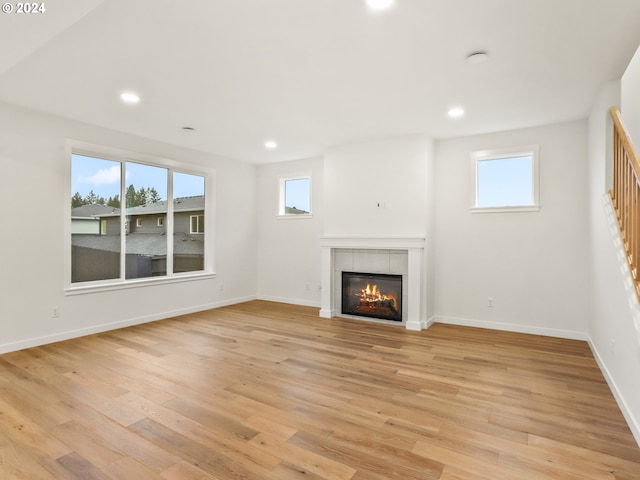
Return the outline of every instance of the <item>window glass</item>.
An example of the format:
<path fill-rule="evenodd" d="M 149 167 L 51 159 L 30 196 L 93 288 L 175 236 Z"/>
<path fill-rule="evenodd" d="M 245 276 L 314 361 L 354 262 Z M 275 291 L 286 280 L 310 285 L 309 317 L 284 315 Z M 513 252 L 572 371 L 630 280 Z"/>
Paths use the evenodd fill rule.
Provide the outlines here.
<path fill-rule="evenodd" d="M 203 176 L 174 172 L 173 177 L 174 203 L 174 244 L 173 267 L 175 273 L 204 270 L 205 214 L 205 180 Z"/>
<path fill-rule="evenodd" d="M 306 215 L 311 215 L 311 176 L 299 176 L 301 177 L 280 178 L 280 196 L 279 215 L 285 216 Z"/>
<path fill-rule="evenodd" d="M 472 212 L 534 211 L 539 210 L 538 159 L 538 145 L 533 146 L 473 152 L 471 155 L 473 171 L 474 195 L 472 206 Z"/>
<path fill-rule="evenodd" d="M 532 156 L 527 156 L 477 161 L 477 207 L 521 206 L 533 205 Z"/>
<path fill-rule="evenodd" d="M 128 162 L 126 162 L 126 215 L 127 223 L 130 227 L 126 237 L 126 279 L 132 279 L 156 276 L 163 276 L 167 274 L 167 240 L 157 226 L 143 220 L 150 215 L 156 215 L 167 211 L 166 203 L 168 174 L 167 169 L 159 167 Z"/>
<path fill-rule="evenodd" d="M 85 282 L 120 278 L 121 226 L 120 194 L 121 186 L 121 163 L 113 161 L 72 154 L 71 167 L 71 282 Z"/>

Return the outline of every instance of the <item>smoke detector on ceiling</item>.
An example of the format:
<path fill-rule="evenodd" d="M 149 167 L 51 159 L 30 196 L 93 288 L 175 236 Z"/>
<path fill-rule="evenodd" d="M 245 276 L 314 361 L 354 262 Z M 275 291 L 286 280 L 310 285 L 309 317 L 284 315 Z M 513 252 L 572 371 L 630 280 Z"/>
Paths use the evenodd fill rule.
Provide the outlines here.
<path fill-rule="evenodd" d="M 467 62 L 471 64 L 480 64 L 486 62 L 488 58 L 488 54 L 485 52 L 474 52 L 467 57 Z"/>

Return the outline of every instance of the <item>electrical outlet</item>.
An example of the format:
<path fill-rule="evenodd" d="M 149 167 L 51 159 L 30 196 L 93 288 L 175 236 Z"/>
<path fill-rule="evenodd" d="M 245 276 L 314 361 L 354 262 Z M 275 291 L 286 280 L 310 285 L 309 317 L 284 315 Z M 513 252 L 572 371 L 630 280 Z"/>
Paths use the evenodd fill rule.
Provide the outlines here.
<path fill-rule="evenodd" d="M 60 316 L 60 307 L 56 306 L 55 306 L 51 308 L 51 318 L 59 318 Z"/>
<path fill-rule="evenodd" d="M 377 202 L 376 207 L 378 209 L 385 209 L 386 207 L 386 202 Z"/>
<path fill-rule="evenodd" d="M 487 300 L 487 307 L 494 307 L 494 301 L 492 297 L 488 297 Z"/>

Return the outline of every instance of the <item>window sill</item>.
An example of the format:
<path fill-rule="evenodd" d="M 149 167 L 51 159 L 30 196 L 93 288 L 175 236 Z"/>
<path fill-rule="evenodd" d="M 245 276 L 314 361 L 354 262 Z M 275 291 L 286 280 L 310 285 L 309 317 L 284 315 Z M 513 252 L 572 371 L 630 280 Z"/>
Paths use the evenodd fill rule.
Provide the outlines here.
<path fill-rule="evenodd" d="M 76 286 L 70 286 L 65 289 L 65 295 L 78 295 L 95 293 L 120 290 L 134 288 L 186 282 L 191 281 L 196 281 L 216 278 L 216 273 L 207 273 L 199 272 L 197 273 L 177 275 L 170 277 L 147 278 L 121 281 L 123 280 L 116 280 L 111 283 L 105 283 Z"/>
<path fill-rule="evenodd" d="M 284 215 L 278 214 L 277 217 L 279 219 L 308 219 L 313 218 L 313 214 L 292 214 Z"/>
<path fill-rule="evenodd" d="M 539 205 L 533 205 L 529 206 L 524 206 L 502 207 L 473 207 L 469 210 L 472 214 L 483 213 L 507 213 L 530 212 L 537 212 L 541 209 Z"/>

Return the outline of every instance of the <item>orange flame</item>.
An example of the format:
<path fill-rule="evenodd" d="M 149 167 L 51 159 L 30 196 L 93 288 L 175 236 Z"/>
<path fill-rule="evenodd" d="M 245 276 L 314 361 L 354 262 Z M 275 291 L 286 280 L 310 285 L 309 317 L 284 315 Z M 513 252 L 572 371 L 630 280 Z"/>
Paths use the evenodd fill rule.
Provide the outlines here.
<path fill-rule="evenodd" d="M 366 288 L 361 290 L 360 299 L 360 303 L 369 304 L 375 304 L 378 302 L 392 302 L 394 308 L 397 308 L 397 300 L 395 296 L 387 295 L 380 292 L 377 285 L 371 286 L 368 282 Z"/>

